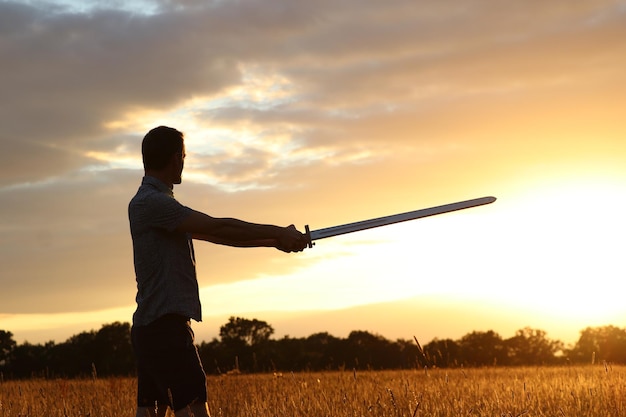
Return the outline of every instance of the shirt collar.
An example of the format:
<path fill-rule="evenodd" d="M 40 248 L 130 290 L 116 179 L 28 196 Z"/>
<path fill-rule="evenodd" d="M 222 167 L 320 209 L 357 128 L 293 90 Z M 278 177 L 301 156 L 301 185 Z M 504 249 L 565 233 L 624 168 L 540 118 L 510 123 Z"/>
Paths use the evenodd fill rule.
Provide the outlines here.
<path fill-rule="evenodd" d="M 173 195 L 174 197 L 173 190 L 171 189 L 165 184 L 160 180 L 154 177 L 150 176 L 144 176 L 142 182 L 142 184 L 151 185 L 161 192 L 165 193 L 173 197 Z"/>

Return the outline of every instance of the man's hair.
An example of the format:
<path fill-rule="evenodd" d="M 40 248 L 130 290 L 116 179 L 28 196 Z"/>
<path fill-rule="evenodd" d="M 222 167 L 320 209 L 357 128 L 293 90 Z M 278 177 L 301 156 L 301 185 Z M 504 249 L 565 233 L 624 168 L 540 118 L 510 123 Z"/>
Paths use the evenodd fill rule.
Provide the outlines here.
<path fill-rule="evenodd" d="M 149 131 L 144 137 L 142 143 L 142 152 L 144 168 L 158 170 L 165 168 L 172 156 L 183 151 L 184 137 L 183 133 L 173 128 L 165 126 L 159 126 Z"/>

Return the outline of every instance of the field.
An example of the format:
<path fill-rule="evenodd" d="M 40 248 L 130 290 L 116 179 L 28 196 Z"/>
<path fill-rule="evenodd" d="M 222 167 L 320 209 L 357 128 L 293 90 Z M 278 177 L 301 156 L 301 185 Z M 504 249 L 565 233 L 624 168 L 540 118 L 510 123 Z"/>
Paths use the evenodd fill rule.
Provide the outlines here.
<path fill-rule="evenodd" d="M 344 417 L 355 416 L 423 417 L 428 416 L 537 416 L 605 417 L 626 416 L 626 366 L 572 366 L 566 367 L 451 369 L 437 369 L 406 371 L 354 371 L 313 373 L 212 376 L 208 378 L 210 410 L 213 417 L 324 416 Z M 101 379 L 1 381 L 0 386 L 0 417 L 55 416 L 69 417 L 78 416 L 134 416 L 135 381 L 131 378 L 105 378 Z"/>

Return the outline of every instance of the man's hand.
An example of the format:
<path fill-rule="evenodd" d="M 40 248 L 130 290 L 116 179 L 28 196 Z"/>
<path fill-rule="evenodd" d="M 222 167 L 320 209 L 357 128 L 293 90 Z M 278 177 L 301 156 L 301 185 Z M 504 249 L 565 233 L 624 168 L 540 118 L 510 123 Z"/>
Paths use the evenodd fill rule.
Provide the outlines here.
<path fill-rule="evenodd" d="M 304 250 L 308 245 L 306 235 L 297 230 L 293 224 L 289 226 L 284 228 L 282 232 L 279 236 L 277 242 L 276 248 L 284 252 L 300 252 Z"/>

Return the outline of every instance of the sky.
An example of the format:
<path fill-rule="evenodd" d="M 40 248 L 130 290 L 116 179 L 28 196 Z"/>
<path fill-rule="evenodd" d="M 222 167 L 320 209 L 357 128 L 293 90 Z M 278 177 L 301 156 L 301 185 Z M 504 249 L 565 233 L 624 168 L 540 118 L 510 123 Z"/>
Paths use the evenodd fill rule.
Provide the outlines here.
<path fill-rule="evenodd" d="M 140 147 L 146 131 L 163 124 L 185 132 L 187 155 L 183 183 L 173 189 L 180 203 L 213 216 L 315 229 L 486 196 L 498 197 L 491 205 L 322 240 L 302 253 L 288 254 L 269 248 L 240 249 L 195 242 L 204 320 L 194 325 L 198 341 L 213 339 L 231 315 L 267 321 L 275 330 L 274 337 L 305 337 L 324 330 L 340 338 L 357 329 L 391 339 L 457 339 L 473 331 L 495 330 L 505 339 L 524 327 L 543 330 L 549 338 L 575 344 L 582 329 L 591 326 L 626 326 L 626 267 L 623 256 L 626 228 L 626 1 L 592 0 L 514 1 L 510 0 L 380 1 L 195 0 L 46 2 L 34 1 L 0 1 L 0 146 L 0 329 L 11 331 L 18 343 L 62 342 L 73 335 L 116 321 L 131 322 L 136 287 L 126 206 L 143 178 Z"/>

